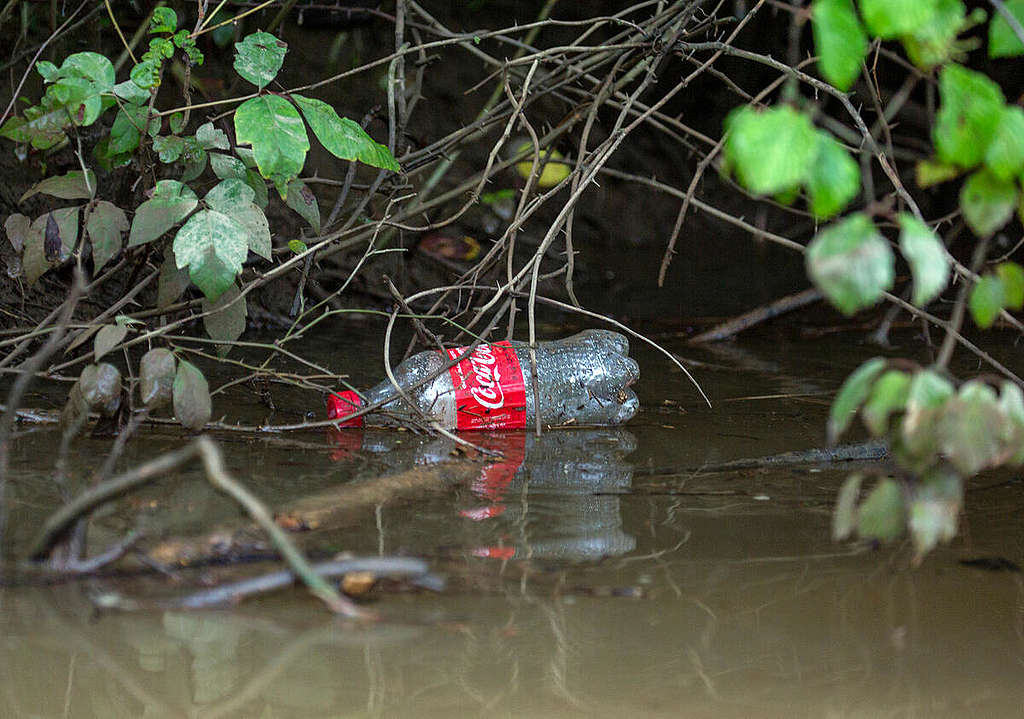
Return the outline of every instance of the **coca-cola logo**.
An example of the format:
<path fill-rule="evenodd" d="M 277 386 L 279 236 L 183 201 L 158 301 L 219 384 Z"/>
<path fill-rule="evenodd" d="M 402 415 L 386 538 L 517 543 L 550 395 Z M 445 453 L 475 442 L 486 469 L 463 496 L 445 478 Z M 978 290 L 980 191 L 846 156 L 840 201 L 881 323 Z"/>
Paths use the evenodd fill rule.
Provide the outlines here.
<path fill-rule="evenodd" d="M 470 365 L 477 382 L 477 386 L 471 388 L 470 393 L 481 405 L 490 409 L 499 409 L 503 407 L 505 400 L 500 371 L 495 367 L 496 361 L 492 348 L 488 345 L 480 345 L 469 357 Z"/>

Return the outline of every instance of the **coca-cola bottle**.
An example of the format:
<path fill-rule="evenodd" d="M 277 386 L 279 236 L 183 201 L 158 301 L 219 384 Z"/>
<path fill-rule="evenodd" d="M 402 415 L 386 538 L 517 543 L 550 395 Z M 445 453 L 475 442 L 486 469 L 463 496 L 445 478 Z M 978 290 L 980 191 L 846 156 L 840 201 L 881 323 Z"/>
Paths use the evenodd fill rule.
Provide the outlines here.
<path fill-rule="evenodd" d="M 479 345 L 470 353 L 467 347 L 421 352 L 396 366 L 393 373 L 404 393 L 428 419 L 449 430 L 516 429 L 534 426 L 537 414 L 543 426 L 620 424 L 633 417 L 640 405 L 630 386 L 640 377 L 637 363 L 628 356 L 629 346 L 627 338 L 612 331 L 590 329 L 560 340 L 537 343 L 536 355 L 539 396 L 535 398 L 530 371 L 529 344 L 505 341 Z M 341 420 L 338 426 L 362 426 L 364 418 L 368 424 L 392 425 L 422 418 L 399 394 L 388 380 L 360 395 L 350 391 L 331 394 L 328 399 L 328 417 Z M 377 412 L 347 420 L 343 419 L 359 411 L 360 406 L 384 402 Z M 445 366 L 462 357 L 449 368 Z"/>

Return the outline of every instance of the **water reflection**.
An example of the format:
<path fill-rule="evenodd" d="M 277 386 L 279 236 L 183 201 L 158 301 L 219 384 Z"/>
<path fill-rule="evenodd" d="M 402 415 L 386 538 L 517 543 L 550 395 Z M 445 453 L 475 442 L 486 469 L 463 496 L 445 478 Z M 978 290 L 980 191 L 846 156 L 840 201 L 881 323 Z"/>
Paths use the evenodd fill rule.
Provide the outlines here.
<path fill-rule="evenodd" d="M 636 547 L 636 539 L 622 530 L 620 496 L 631 489 L 633 466 L 626 458 L 636 450 L 636 436 L 624 429 L 594 429 L 550 431 L 540 436 L 519 432 L 466 435 L 471 441 L 487 449 L 502 452 L 502 459 L 481 461 L 480 468 L 451 510 L 464 522 L 478 523 L 479 527 L 466 530 L 467 535 L 478 536 L 483 544 L 471 547 L 472 556 L 506 560 L 516 558 L 590 560 L 625 554 Z M 419 441 L 397 432 L 344 430 L 330 433 L 336 461 L 357 461 L 365 452 L 377 456 L 377 463 L 397 472 L 413 466 L 449 462 L 456 451 L 456 443 L 444 438 Z"/>

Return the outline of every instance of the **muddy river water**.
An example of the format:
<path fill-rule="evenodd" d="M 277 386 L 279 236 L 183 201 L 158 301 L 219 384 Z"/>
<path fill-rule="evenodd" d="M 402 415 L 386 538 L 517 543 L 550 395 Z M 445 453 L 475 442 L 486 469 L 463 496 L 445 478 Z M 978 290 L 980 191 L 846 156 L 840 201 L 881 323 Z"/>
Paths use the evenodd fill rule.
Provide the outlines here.
<path fill-rule="evenodd" d="M 687 357 L 715 405 L 703 408 L 681 374 L 649 349 L 633 348 L 642 368 L 640 415 L 622 428 L 490 437 L 506 458 L 454 473 L 450 445 L 405 433 L 353 430 L 340 437 L 313 430 L 272 438 L 219 434 L 230 470 L 274 507 L 391 477 L 405 478 L 386 494 L 365 493 L 304 546 L 322 553 L 407 554 L 423 557 L 449 582 L 442 592 L 395 588 L 372 603 L 381 621 L 361 625 L 332 617 L 300 587 L 244 602 L 232 609 L 96 613 L 90 598 L 112 590 L 149 598 L 179 593 L 205 583 L 222 568 L 209 566 L 170 576 L 104 577 L 50 586 L 22 585 L 0 589 L 0 717 L 96 717 L 238 717 L 1008 717 L 1024 715 L 1024 583 L 1017 571 L 989 571 L 961 563 L 965 559 L 1000 558 L 1019 563 L 1024 557 L 1024 486 L 1017 475 L 981 476 L 969 486 L 961 536 L 912 570 L 906 548 L 858 548 L 829 541 L 830 513 L 836 490 L 851 466 L 797 461 L 729 469 L 722 463 L 820 447 L 831 392 L 873 349 L 825 339 L 812 345 L 746 340 L 699 352 L 668 340 L 668 345 Z M 97 520 L 89 538 L 99 546 L 138 524 L 151 536 L 188 535 L 238 520 L 238 511 L 189 468 L 123 500 Z M 57 430 L 28 427 L 13 447 L 7 554 L 17 555 L 61 496 L 50 477 Z M 182 444 L 174 430 L 153 429 L 131 442 L 123 467 Z M 262 417 L 256 392 L 219 395 L 214 413 Z M 110 440 L 78 442 L 72 460 L 86 467 L 100 462 Z M 282 422 L 311 398 L 282 390 L 276 401 Z M 355 375 L 364 384 L 378 373 L 369 365 Z M 331 358 L 339 371 L 360 356 Z M 250 562 L 249 574 L 269 567 Z"/>

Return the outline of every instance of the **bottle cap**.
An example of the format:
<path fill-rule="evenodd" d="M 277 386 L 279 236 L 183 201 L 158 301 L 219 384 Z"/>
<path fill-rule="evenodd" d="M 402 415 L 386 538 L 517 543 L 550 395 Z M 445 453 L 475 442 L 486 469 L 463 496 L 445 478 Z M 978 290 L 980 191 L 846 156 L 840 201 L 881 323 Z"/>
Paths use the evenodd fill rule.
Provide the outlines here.
<path fill-rule="evenodd" d="M 363 402 L 355 391 L 343 391 L 329 395 L 327 403 L 327 414 L 330 419 L 343 419 L 359 410 Z M 361 416 L 350 420 L 341 422 L 337 426 L 344 427 L 363 427 L 363 418 Z"/>

